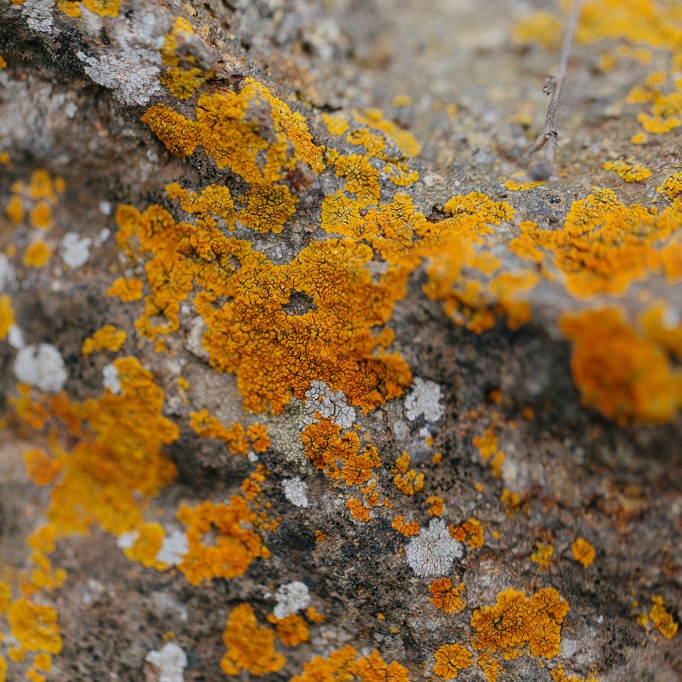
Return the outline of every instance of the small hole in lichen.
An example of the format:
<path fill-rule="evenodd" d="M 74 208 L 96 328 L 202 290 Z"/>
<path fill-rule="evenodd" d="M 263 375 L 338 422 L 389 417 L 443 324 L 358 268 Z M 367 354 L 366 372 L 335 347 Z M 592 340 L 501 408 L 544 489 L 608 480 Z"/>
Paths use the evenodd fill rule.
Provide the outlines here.
<path fill-rule="evenodd" d="M 207 547 L 213 547 L 217 546 L 217 541 L 219 533 L 216 527 L 212 525 L 211 529 L 202 535 L 202 544 Z"/>
<path fill-rule="evenodd" d="M 311 297 L 305 293 L 292 290 L 290 296 L 288 303 L 282 306 L 284 311 L 288 315 L 298 316 L 303 315 L 315 309 L 313 302 Z"/>

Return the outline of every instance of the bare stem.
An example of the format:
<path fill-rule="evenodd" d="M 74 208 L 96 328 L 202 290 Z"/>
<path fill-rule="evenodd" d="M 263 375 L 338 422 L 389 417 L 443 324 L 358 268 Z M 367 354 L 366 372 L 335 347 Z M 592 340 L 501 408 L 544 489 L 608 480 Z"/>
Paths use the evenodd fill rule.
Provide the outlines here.
<path fill-rule="evenodd" d="M 574 43 L 580 16 L 581 0 L 573 0 L 572 7 L 562 49 L 561 60 L 558 75 L 547 77 L 543 89 L 544 93 L 551 96 L 548 106 L 543 130 L 529 150 L 523 155 L 527 162 L 533 154 L 546 147 L 544 160 L 536 164 L 530 171 L 531 178 L 535 180 L 547 180 L 552 174 L 555 153 L 558 141 L 558 133 L 555 128 L 554 121 L 567 75 L 569 57 Z"/>

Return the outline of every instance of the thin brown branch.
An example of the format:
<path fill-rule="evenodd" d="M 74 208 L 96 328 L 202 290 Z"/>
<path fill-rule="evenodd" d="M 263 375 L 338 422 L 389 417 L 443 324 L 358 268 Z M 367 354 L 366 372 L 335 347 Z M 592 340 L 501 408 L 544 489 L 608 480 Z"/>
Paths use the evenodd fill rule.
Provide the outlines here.
<path fill-rule="evenodd" d="M 572 7 L 562 49 L 561 60 L 558 74 L 547 78 L 542 91 L 551 96 L 548 106 L 543 130 L 532 146 L 524 155 L 524 160 L 528 163 L 532 155 L 545 148 L 545 158 L 533 166 L 529 172 L 529 176 L 534 180 L 547 180 L 552 175 L 555 153 L 558 142 L 558 133 L 555 127 L 554 121 L 560 102 L 562 92 L 567 76 L 569 58 L 574 43 L 580 16 L 581 0 L 573 0 Z"/>

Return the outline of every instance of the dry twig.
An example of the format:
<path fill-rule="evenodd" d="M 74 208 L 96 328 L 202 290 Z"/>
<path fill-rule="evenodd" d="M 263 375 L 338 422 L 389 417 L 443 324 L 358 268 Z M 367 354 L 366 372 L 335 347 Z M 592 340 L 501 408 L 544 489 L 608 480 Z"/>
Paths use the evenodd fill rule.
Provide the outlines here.
<path fill-rule="evenodd" d="M 552 174 L 555 153 L 558 142 L 558 133 L 554 125 L 554 120 L 560 101 L 567 74 L 568 61 L 575 38 L 579 21 L 581 6 L 581 0 L 573 0 L 571 13 L 563 44 L 560 65 L 558 74 L 547 78 L 543 88 L 544 93 L 551 96 L 546 115 L 544 128 L 533 145 L 524 155 L 524 160 L 528 163 L 532 155 L 546 146 L 545 158 L 530 169 L 529 176 L 534 180 L 547 180 Z"/>

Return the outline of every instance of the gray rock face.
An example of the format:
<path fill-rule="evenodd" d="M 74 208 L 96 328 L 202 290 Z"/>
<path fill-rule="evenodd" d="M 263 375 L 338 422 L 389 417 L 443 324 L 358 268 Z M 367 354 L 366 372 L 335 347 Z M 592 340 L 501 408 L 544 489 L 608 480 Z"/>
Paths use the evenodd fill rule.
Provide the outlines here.
<path fill-rule="evenodd" d="M 675 3 L 657 3 L 643 16 L 637 3 L 585 2 L 561 109 L 554 178 L 530 183 L 522 154 L 542 128 L 545 104 L 540 85 L 559 53 L 565 16 L 544 4 L 493 0 L 451 3 L 268 0 L 198 3 L 28 0 L 0 5 L 0 382 L 4 436 L 0 454 L 0 679 L 173 681 L 243 678 L 360 681 L 423 679 L 588 681 L 678 680 L 682 667 L 679 655 L 682 401 L 682 179 L 679 163 L 681 36 Z"/>

